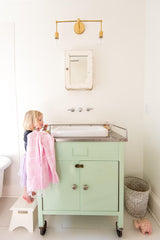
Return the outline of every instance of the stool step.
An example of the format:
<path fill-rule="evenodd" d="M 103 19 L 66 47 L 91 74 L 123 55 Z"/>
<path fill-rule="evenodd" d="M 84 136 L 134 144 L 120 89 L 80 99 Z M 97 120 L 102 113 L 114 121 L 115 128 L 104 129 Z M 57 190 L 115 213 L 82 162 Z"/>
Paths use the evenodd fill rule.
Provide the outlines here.
<path fill-rule="evenodd" d="M 12 216 L 11 218 L 9 230 L 12 231 L 16 228 L 19 227 L 25 227 L 29 232 L 33 232 L 35 226 L 37 222 L 37 201 L 35 198 L 34 201 L 32 203 L 28 203 L 24 200 L 22 196 L 13 204 L 13 206 L 9 209 L 14 212 L 12 212 Z"/>
<path fill-rule="evenodd" d="M 12 206 L 10 209 L 10 210 L 14 211 L 12 210 L 16 210 L 27 211 L 25 210 L 33 212 L 37 205 L 37 201 L 36 197 L 32 203 L 27 203 L 27 201 L 23 199 L 23 196 L 21 196 L 21 198 L 20 196 Z"/>

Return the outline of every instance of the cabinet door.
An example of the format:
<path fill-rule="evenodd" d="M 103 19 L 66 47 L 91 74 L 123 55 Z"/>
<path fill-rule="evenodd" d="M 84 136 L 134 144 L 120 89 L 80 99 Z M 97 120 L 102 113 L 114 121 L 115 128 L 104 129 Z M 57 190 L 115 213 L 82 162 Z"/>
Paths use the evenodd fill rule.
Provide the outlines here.
<path fill-rule="evenodd" d="M 80 174 L 81 192 L 80 190 L 81 196 L 81 210 L 92 211 L 118 211 L 118 161 L 84 161 L 80 163 L 82 163 L 84 167 L 80 169 Z M 84 190 L 84 188 L 88 188 L 89 189 Z"/>
<path fill-rule="evenodd" d="M 79 210 L 79 187 L 78 189 L 79 181 L 79 169 L 75 168 L 75 162 L 73 161 L 57 161 L 57 171 L 60 181 L 60 182 L 54 185 L 51 184 L 45 191 L 44 189 L 43 204 L 43 209 L 46 210 Z M 72 189 L 72 187 L 75 183 L 77 185 L 77 189 Z"/>

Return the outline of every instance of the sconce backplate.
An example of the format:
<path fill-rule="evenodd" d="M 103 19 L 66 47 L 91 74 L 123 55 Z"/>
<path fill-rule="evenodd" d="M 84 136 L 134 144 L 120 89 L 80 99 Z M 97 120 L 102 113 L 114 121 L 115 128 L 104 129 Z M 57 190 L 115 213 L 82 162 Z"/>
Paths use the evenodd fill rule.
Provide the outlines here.
<path fill-rule="evenodd" d="M 85 25 L 81 22 L 77 22 L 76 24 L 75 22 L 74 29 L 75 33 L 80 34 L 82 34 L 83 33 L 85 29 Z"/>

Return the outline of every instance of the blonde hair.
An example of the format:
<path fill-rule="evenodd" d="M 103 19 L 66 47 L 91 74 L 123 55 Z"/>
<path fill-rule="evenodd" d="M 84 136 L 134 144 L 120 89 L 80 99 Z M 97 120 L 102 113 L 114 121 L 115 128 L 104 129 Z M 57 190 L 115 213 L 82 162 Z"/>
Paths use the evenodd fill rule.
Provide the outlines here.
<path fill-rule="evenodd" d="M 35 110 L 29 110 L 31 111 L 27 111 L 25 115 L 23 124 L 24 130 L 29 130 L 33 131 L 35 128 L 35 123 L 38 122 L 39 118 L 40 117 L 44 115 L 40 112 Z"/>

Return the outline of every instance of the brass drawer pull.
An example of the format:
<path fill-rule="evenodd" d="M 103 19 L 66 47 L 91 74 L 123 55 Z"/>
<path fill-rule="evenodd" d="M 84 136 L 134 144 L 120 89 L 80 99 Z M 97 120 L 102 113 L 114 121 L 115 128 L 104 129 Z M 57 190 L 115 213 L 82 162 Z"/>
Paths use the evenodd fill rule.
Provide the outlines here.
<path fill-rule="evenodd" d="M 75 168 L 84 168 L 84 165 L 82 164 L 75 164 Z"/>
<path fill-rule="evenodd" d="M 80 168 L 80 164 L 75 164 L 75 168 Z"/>

